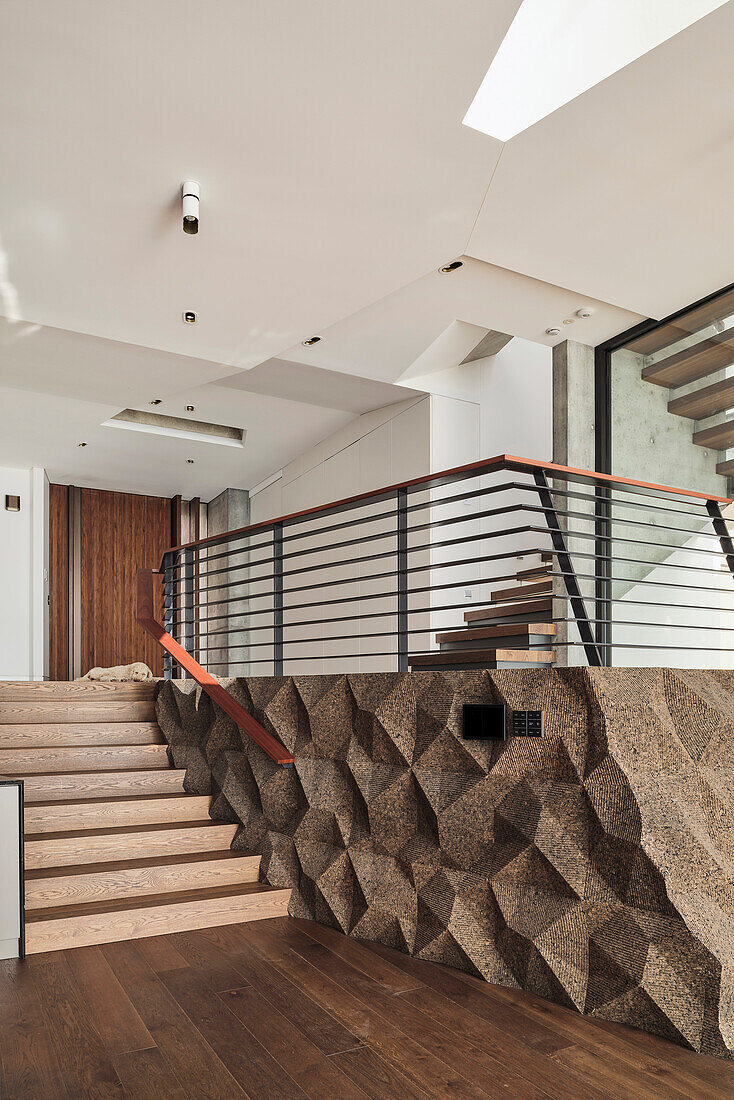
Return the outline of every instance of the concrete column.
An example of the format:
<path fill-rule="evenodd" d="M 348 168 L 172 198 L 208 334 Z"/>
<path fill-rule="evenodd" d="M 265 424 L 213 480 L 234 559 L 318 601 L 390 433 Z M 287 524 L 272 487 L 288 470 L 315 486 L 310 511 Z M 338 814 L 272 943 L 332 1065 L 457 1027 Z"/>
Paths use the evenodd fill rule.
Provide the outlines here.
<path fill-rule="evenodd" d="M 221 554 L 229 550 L 229 557 L 214 559 L 208 572 L 214 573 L 208 582 L 208 587 L 216 586 L 206 613 L 209 621 L 202 623 L 201 636 L 203 640 L 210 634 L 209 641 L 203 641 L 208 648 L 206 666 L 216 676 L 244 676 L 249 674 L 248 655 L 248 569 L 242 567 L 249 562 L 249 540 L 239 540 L 230 544 L 225 543 L 213 549 L 212 554 Z M 210 502 L 207 508 L 207 529 L 210 537 L 248 526 L 250 520 L 250 503 L 248 490 L 228 488 Z M 217 634 L 213 632 L 225 630 L 229 633 Z"/>
<path fill-rule="evenodd" d="M 553 461 L 557 464 L 588 470 L 595 470 L 595 357 L 593 347 L 566 340 L 553 349 Z M 594 555 L 594 539 L 568 536 L 567 541 L 573 566 L 576 571 L 587 614 L 594 617 L 595 580 L 584 580 L 582 575 L 594 573 L 594 559 L 580 555 Z M 594 535 L 594 507 L 592 502 L 570 500 L 557 494 L 554 498 L 558 510 L 582 513 L 570 520 L 561 515 L 559 519 L 564 530 L 569 527 L 584 535 Z M 585 652 L 579 644 L 567 647 L 561 643 L 581 641 L 574 623 L 558 622 L 556 635 L 558 665 L 586 665 Z M 559 597 L 566 592 L 563 578 L 556 578 L 554 584 L 554 618 L 573 618 L 569 601 Z M 555 484 L 558 489 L 575 488 L 584 493 L 592 489 L 558 480 Z"/>

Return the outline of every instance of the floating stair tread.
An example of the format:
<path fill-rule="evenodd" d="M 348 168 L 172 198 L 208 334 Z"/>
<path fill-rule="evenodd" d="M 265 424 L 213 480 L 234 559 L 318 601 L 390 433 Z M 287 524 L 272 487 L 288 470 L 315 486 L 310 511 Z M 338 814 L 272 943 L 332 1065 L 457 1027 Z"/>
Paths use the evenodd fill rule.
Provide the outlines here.
<path fill-rule="evenodd" d="M 52 774 L 56 771 L 80 773 L 104 771 L 100 765 L 108 764 L 116 770 L 123 768 L 169 768 L 167 744 L 47 747 L 27 748 L 7 748 L 0 744 L 0 772 L 7 774 Z"/>
<path fill-rule="evenodd" d="M 111 744 L 125 746 L 166 743 L 157 722 L 103 723 L 68 723 L 20 723 L 0 726 L 0 748 L 99 747 Z"/>
<path fill-rule="evenodd" d="M 721 475 L 734 475 L 734 458 L 717 463 L 716 468 L 716 472 Z"/>
<path fill-rule="evenodd" d="M 161 867 L 191 863 L 204 863 L 210 861 L 245 859 L 255 859 L 260 860 L 260 856 L 254 856 L 249 853 L 228 848 L 220 851 L 212 851 L 188 853 L 178 853 L 164 856 L 160 855 L 88 864 L 66 865 L 62 867 L 32 868 L 25 871 L 25 880 L 32 881 L 54 878 L 63 878 L 84 875 L 94 876 L 111 872 Z"/>
<path fill-rule="evenodd" d="M 520 570 L 516 573 L 517 580 L 533 577 L 546 577 L 549 572 L 549 566 L 545 563 L 534 567 Z"/>
<path fill-rule="evenodd" d="M 555 662 L 556 656 L 555 651 L 537 650 L 495 649 L 478 650 L 444 651 L 413 655 L 409 657 L 409 663 L 434 664 L 460 664 L 486 662 L 534 662 L 551 663 Z"/>
<path fill-rule="evenodd" d="M 519 598 L 529 598 L 535 595 L 544 595 L 552 593 L 552 579 L 547 580 L 539 583 L 530 583 L 510 588 L 492 591 L 491 596 L 492 601 L 513 600 Z"/>
<path fill-rule="evenodd" d="M 734 377 L 731 377 L 672 400 L 668 402 L 668 412 L 697 420 L 701 420 L 734 407 Z"/>
<path fill-rule="evenodd" d="M 208 900 L 230 898 L 245 895 L 276 893 L 286 893 L 290 894 L 290 890 L 282 891 L 275 887 L 257 882 L 225 886 L 147 895 L 126 899 L 112 899 L 96 902 L 54 907 L 27 913 L 26 923 L 63 919 L 67 920 L 80 916 L 90 916 L 96 914 L 126 912 L 160 906 L 174 905 L 183 902 L 200 902 Z"/>
<path fill-rule="evenodd" d="M 541 623 L 523 623 L 519 624 L 505 624 L 459 630 L 441 633 L 436 635 L 436 643 L 443 644 L 453 642 L 498 638 L 505 636 L 530 635 L 542 635 L 553 636 L 557 633 L 555 624 Z M 461 652 L 469 652 L 467 649 Z"/>
<path fill-rule="evenodd" d="M 695 345 L 643 368 L 642 379 L 660 386 L 673 387 L 683 385 L 714 373 L 734 363 L 734 347 L 714 340 L 704 340 Z"/>
<path fill-rule="evenodd" d="M 464 613 L 464 621 L 469 622 L 491 618 L 500 618 L 512 614 L 514 610 L 519 613 L 537 615 L 552 614 L 552 599 L 547 600 L 529 601 L 518 604 L 516 609 L 511 606 L 489 607 L 471 610 Z M 523 624 L 513 624 L 517 626 Z"/>
<path fill-rule="evenodd" d="M 712 449 L 725 450 L 734 446 L 734 418 L 694 433 L 692 437 L 694 444 Z"/>

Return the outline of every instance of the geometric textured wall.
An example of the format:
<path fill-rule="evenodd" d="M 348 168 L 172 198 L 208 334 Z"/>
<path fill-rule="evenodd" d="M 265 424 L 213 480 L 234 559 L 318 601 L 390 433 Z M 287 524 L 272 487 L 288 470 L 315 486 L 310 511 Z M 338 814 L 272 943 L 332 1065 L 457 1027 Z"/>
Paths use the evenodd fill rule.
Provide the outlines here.
<path fill-rule="evenodd" d="M 224 681 L 237 699 L 295 755 L 295 768 L 278 767 L 190 682 L 165 682 L 158 687 L 158 717 L 176 766 L 187 768 L 186 790 L 213 794 L 212 816 L 241 823 L 233 846 L 262 853 L 262 876 L 273 885 L 293 888 L 290 912 L 480 976 L 491 982 L 521 988 L 580 1011 L 654 1032 L 701 1052 L 732 1058 L 734 1043 L 734 673 L 668 670 L 562 669 L 251 678 Z M 478 700 L 546 711 L 543 739 L 509 738 L 504 744 L 461 740 L 461 705 Z"/>

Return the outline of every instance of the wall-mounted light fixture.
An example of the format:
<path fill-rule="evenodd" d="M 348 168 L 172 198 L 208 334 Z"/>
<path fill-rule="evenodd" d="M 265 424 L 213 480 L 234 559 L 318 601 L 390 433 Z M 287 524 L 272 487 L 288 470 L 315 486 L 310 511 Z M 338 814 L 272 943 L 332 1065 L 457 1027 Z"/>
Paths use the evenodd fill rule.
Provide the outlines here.
<path fill-rule="evenodd" d="M 11 495 L 5 494 L 5 511 L 20 512 L 21 508 L 21 500 L 19 495 Z"/>

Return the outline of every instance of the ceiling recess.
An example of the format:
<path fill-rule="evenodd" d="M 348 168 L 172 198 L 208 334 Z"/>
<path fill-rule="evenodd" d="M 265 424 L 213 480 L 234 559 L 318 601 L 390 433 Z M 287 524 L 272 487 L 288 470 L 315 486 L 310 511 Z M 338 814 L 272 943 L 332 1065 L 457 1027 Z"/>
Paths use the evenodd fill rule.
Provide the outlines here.
<path fill-rule="evenodd" d="M 205 442 L 225 446 L 243 448 L 246 436 L 246 429 L 178 417 L 131 409 L 126 409 L 103 423 L 102 427 L 111 427 L 176 438 Z"/>

